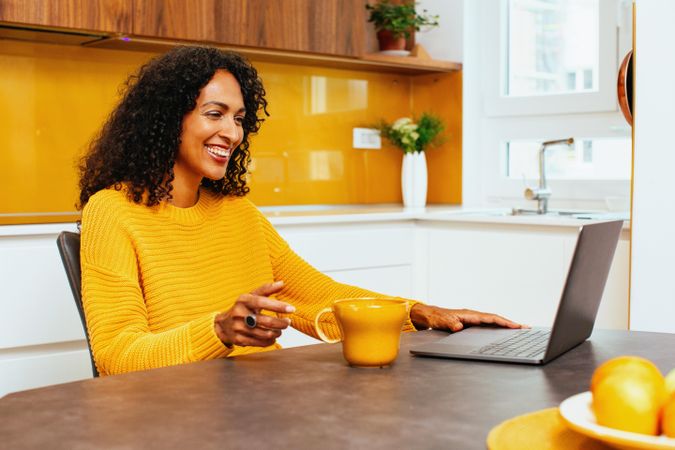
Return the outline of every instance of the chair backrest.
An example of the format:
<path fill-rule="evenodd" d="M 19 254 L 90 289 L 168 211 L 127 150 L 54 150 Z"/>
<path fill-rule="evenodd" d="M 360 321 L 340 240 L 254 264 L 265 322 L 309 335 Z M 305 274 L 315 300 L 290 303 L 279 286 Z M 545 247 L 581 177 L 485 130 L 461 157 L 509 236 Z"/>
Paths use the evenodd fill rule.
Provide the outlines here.
<path fill-rule="evenodd" d="M 72 232 L 65 231 L 60 233 L 57 239 L 57 245 L 67 276 L 69 283 L 79 314 L 84 330 L 85 336 L 87 340 L 92 368 L 93 376 L 98 378 L 99 374 L 94 362 L 89 339 L 81 296 L 81 276 L 80 253 L 80 234 Z"/>

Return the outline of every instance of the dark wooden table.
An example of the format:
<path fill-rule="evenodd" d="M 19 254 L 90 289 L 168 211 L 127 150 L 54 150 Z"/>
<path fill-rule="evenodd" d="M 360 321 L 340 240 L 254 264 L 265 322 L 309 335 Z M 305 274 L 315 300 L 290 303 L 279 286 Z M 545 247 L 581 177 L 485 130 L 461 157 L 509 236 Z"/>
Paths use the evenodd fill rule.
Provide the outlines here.
<path fill-rule="evenodd" d="M 0 399 L 0 447 L 10 449 L 26 448 L 73 449 L 96 448 L 190 448 L 323 448 L 429 448 L 484 449 L 486 436 L 493 426 L 516 415 L 558 405 L 566 397 L 586 390 L 594 368 L 608 358 L 622 354 L 635 354 L 651 358 L 664 372 L 675 367 L 675 334 L 610 331 L 596 331 L 589 341 L 543 367 L 414 357 L 407 351 L 411 345 L 441 338 L 445 333 L 429 331 L 404 335 L 398 361 L 390 368 L 361 369 L 348 367 L 342 358 L 340 345 L 317 345 L 246 356 L 230 360 L 218 360 L 65 384 L 12 394 Z"/>

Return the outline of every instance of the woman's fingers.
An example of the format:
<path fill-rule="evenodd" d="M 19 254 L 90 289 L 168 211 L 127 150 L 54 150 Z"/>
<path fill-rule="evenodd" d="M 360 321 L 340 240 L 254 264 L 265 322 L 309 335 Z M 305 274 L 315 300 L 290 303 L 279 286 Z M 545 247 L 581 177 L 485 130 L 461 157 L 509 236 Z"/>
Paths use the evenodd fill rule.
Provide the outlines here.
<path fill-rule="evenodd" d="M 470 310 L 461 310 L 457 313 L 459 316 L 463 323 L 471 325 L 479 325 L 483 324 L 490 325 L 495 325 L 507 328 L 523 328 L 523 326 L 510 320 L 496 314 L 486 313 Z"/>
<path fill-rule="evenodd" d="M 244 306 L 248 311 L 248 313 L 253 312 L 257 312 L 264 310 L 285 314 L 291 313 L 295 311 L 295 307 L 287 303 L 261 295 L 252 293 L 250 294 L 245 294 L 239 297 L 236 307 L 240 304 Z"/>
<path fill-rule="evenodd" d="M 251 346 L 264 347 L 268 347 L 274 344 L 277 338 L 269 339 L 262 339 L 251 337 L 244 335 L 238 335 L 232 343 L 238 346 Z"/>
<path fill-rule="evenodd" d="M 448 309 L 420 304 L 413 305 L 409 316 L 417 328 L 423 328 L 428 327 L 436 329 L 446 329 L 455 332 L 462 330 L 465 326 L 480 325 L 494 325 L 509 328 L 528 328 L 528 327 L 517 323 L 496 314 L 487 313 L 466 309 Z"/>
<path fill-rule="evenodd" d="M 492 315 L 494 316 L 494 321 L 493 323 L 502 327 L 508 328 L 512 328 L 516 329 L 521 328 L 529 328 L 529 327 L 512 321 L 501 316 L 496 315 Z"/>
<path fill-rule="evenodd" d="M 280 337 L 282 333 L 282 329 L 269 329 L 257 327 L 255 328 L 248 328 L 240 330 L 240 334 L 247 337 L 263 341 L 271 340 L 275 340 Z"/>
<path fill-rule="evenodd" d="M 284 285 L 283 281 L 279 280 L 271 283 L 267 283 L 259 287 L 251 292 L 251 294 L 261 296 L 268 296 L 278 292 L 282 290 Z"/>
<path fill-rule="evenodd" d="M 282 333 L 282 329 L 270 329 L 257 326 L 253 328 L 248 327 L 242 320 L 238 320 L 234 316 L 230 316 L 225 322 L 220 324 L 227 338 L 224 342 L 240 346 L 255 346 L 266 347 L 272 345 Z M 287 321 L 284 325 L 287 326 Z"/>
<path fill-rule="evenodd" d="M 282 314 L 289 314 L 295 311 L 293 305 L 268 297 L 278 292 L 283 288 L 283 281 L 264 284 L 250 293 L 241 295 L 230 310 L 216 317 L 216 332 L 224 343 L 242 346 L 258 346 L 265 347 L 273 344 L 281 334 L 290 324 L 290 319 L 261 314 L 262 310 Z"/>
<path fill-rule="evenodd" d="M 257 328 L 258 327 L 269 329 L 285 330 L 291 323 L 291 319 L 287 318 L 282 318 L 264 315 L 256 315 Z"/>

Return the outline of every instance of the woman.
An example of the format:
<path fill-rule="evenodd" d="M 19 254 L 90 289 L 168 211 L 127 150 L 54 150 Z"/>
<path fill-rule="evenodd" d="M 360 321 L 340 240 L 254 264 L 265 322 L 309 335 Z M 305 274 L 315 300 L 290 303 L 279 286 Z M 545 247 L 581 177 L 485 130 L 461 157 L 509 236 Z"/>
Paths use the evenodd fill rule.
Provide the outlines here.
<path fill-rule="evenodd" d="M 83 301 L 94 359 L 101 376 L 277 348 L 276 340 L 289 325 L 311 336 L 316 336 L 313 324 L 317 312 L 338 298 L 380 295 L 332 281 L 298 257 L 259 211 L 245 197 L 250 135 L 258 131 L 267 113 L 266 93 L 255 69 L 238 55 L 204 47 L 178 47 L 148 63 L 129 79 L 125 95 L 111 115 L 81 164 L 80 205 L 83 209 L 81 254 Z M 429 327 L 457 331 L 464 326 L 484 323 L 516 328 L 521 326 L 498 316 L 466 310 L 450 310 L 414 303 L 404 330 Z M 335 335 L 338 331 L 335 322 L 327 322 L 323 329 Z"/>

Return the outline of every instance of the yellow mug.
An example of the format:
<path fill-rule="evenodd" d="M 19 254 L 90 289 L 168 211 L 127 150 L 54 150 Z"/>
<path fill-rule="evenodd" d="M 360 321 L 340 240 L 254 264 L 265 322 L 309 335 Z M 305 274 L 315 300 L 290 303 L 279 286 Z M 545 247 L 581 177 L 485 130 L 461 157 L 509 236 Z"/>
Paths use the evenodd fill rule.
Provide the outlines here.
<path fill-rule="evenodd" d="M 344 357 L 351 366 L 379 367 L 391 364 L 397 358 L 400 342 L 400 336 L 404 322 L 408 314 L 408 302 L 402 299 L 388 298 L 349 298 L 335 301 L 332 307 L 325 308 L 316 316 L 315 325 L 316 332 L 324 342 L 331 343 L 342 341 Z M 334 313 L 343 338 L 332 339 L 325 335 L 320 326 L 320 317 L 329 312 Z"/>

